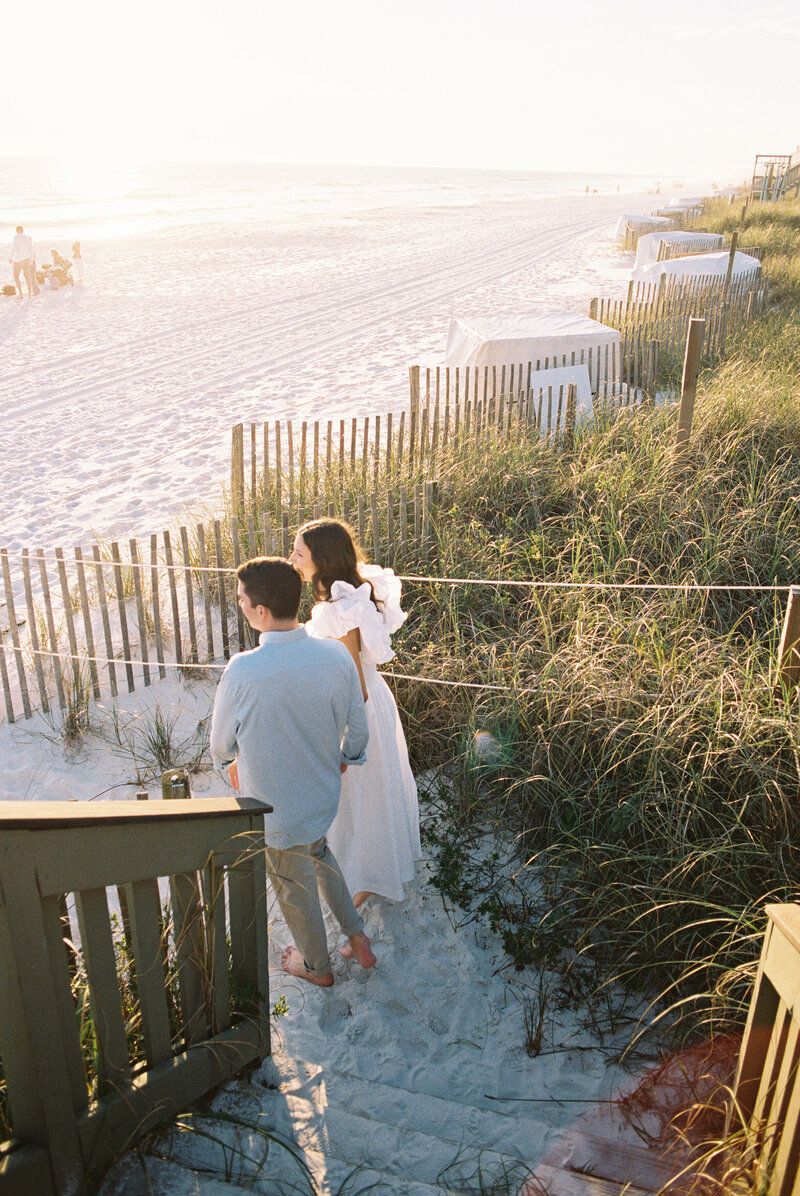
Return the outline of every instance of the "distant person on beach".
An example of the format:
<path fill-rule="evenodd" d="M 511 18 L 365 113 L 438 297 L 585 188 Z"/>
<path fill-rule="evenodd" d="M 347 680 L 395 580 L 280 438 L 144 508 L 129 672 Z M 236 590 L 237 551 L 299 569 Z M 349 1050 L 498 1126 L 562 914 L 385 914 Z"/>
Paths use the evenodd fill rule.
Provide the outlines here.
<path fill-rule="evenodd" d="M 76 241 L 72 247 L 73 258 L 72 269 L 74 282 L 82 284 L 85 280 L 85 275 L 84 264 L 82 259 L 80 243 Z"/>
<path fill-rule="evenodd" d="M 347 886 L 325 836 L 338 808 L 342 775 L 363 762 L 369 734 L 357 670 L 346 648 L 336 643 L 313 639 L 297 619 L 302 589 L 301 576 L 289 563 L 278 558 L 255 558 L 237 568 L 239 607 L 250 626 L 259 633 L 259 647 L 236 654 L 227 665 L 215 695 L 210 742 L 214 764 L 227 768 L 231 783 L 242 795 L 270 803 L 275 812 L 265 815 L 266 869 L 294 943 L 283 951 L 282 964 L 285 972 L 322 987 L 333 985 L 320 893 L 349 941 L 340 951 L 367 969 L 377 962 Z"/>
<path fill-rule="evenodd" d="M 20 276 L 24 277 L 29 298 L 40 293 L 36 280 L 34 262 L 34 252 L 32 238 L 24 232 L 23 226 L 16 226 L 16 232 L 12 244 L 11 255 L 9 260 L 12 265 L 13 279 L 20 299 L 24 298 L 23 294 Z"/>
<path fill-rule="evenodd" d="M 400 606 L 401 584 L 392 569 L 366 563 L 350 526 L 335 519 L 315 519 L 300 526 L 290 559 L 317 599 L 307 626 L 309 636 L 339 640 L 351 654 L 357 669 L 366 706 L 370 748 L 366 765 L 343 776 L 340 805 L 327 837 L 358 908 L 369 896 L 381 896 L 394 901 L 404 900 L 404 885 L 414 879 L 416 861 L 421 857 L 417 788 L 409 762 L 406 743 L 394 696 L 376 667 L 394 658 L 391 637 L 407 619 Z"/>

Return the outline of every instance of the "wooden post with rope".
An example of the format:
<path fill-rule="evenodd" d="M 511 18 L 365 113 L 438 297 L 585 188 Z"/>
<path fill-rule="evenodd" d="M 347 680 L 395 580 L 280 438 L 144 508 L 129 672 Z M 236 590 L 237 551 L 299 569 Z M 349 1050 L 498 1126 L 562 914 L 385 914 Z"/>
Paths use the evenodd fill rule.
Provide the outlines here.
<path fill-rule="evenodd" d="M 800 683 L 800 587 L 792 586 L 789 592 L 778 655 L 779 679 L 777 689 L 790 694 Z"/>
<path fill-rule="evenodd" d="M 688 444 L 691 432 L 701 352 L 705 330 L 705 319 L 691 318 L 688 325 L 683 372 L 679 415 L 675 446 L 676 455 L 682 452 Z"/>

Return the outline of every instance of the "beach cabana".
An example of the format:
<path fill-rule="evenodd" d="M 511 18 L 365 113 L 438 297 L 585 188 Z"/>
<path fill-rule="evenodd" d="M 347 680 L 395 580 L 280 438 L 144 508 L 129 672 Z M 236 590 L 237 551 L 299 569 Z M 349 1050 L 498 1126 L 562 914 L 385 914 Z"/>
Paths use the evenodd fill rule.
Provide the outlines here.
<path fill-rule="evenodd" d="M 707 277 L 722 280 L 726 277 L 731 253 L 726 251 L 690 255 L 659 262 L 652 262 L 636 268 L 632 272 L 632 279 L 637 282 L 659 285 L 662 274 L 666 275 L 669 284 L 675 280 Z M 735 252 L 732 277 L 738 280 L 748 275 L 752 275 L 754 279 L 760 277 L 761 265 L 758 259 L 746 253 Z"/>
<path fill-rule="evenodd" d="M 723 248 L 725 240 L 722 234 L 675 230 L 664 230 L 643 235 L 638 240 L 634 270 L 658 260 L 662 241 L 666 243 L 671 255 L 675 254 L 684 255 L 692 253 L 703 253 L 712 252 Z"/>
<path fill-rule="evenodd" d="M 533 371 L 585 364 L 588 368 L 592 390 L 597 391 L 600 382 L 616 382 L 620 376 L 621 332 L 577 313 L 559 311 L 524 315 L 453 318 L 449 326 L 446 351 L 446 364 L 451 367 L 471 367 L 480 371 L 501 372 L 504 366 L 508 375 L 513 365 L 517 378 L 526 385 L 528 365 Z"/>
<path fill-rule="evenodd" d="M 664 216 L 639 214 L 623 214 L 619 219 L 615 231 L 615 235 L 618 240 L 627 240 L 629 236 L 637 237 L 662 229 L 669 229 L 673 227 L 672 219 Z"/>

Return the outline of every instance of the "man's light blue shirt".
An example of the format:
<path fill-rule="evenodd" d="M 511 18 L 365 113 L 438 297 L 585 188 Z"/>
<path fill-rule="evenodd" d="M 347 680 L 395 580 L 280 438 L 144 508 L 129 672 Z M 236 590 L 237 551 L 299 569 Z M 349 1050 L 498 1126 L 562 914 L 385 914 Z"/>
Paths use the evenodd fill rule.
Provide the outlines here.
<path fill-rule="evenodd" d="M 240 795 L 266 801 L 274 807 L 274 813 L 264 816 L 267 845 L 281 849 L 315 842 L 326 833 L 337 811 L 341 785 L 340 764 L 363 764 L 368 737 L 366 713 L 357 670 L 348 649 L 339 641 L 311 638 L 302 625 L 295 630 L 261 632 L 258 647 L 232 657 L 224 671 L 215 696 L 210 745 L 213 762 L 221 767 L 237 759 Z"/>

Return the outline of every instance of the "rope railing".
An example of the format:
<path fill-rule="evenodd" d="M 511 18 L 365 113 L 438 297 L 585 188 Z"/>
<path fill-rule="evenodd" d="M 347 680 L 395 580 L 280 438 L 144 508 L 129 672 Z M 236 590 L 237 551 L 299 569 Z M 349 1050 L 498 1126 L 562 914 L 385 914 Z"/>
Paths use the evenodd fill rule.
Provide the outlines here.
<path fill-rule="evenodd" d="M 538 589 L 576 589 L 685 592 L 758 592 L 786 594 L 792 589 L 792 585 L 764 584 L 676 582 L 641 582 L 563 581 L 544 579 L 478 578 L 414 574 L 397 574 L 400 582 L 448 585 L 471 585 L 500 588 L 511 587 Z M 179 563 L 169 564 L 161 561 L 155 566 L 149 562 L 91 558 L 84 561 L 86 567 L 128 570 L 151 574 L 154 567 L 160 572 L 182 574 L 235 575 L 238 567 Z M 58 562 L 58 558 L 55 554 L 44 552 L 43 559 Z M 42 559 L 38 553 L 34 560 Z"/>

